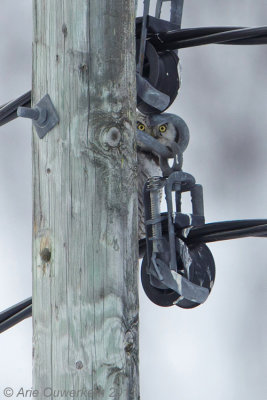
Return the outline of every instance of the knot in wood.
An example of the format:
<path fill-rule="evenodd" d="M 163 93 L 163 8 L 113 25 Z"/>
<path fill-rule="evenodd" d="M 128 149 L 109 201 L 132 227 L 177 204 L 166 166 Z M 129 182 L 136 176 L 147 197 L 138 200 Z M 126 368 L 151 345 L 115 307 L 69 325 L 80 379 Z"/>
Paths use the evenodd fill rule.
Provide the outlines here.
<path fill-rule="evenodd" d="M 103 143 L 111 147 L 116 147 L 119 145 L 121 138 L 121 134 L 118 128 L 116 127 L 111 127 L 109 130 L 104 133 L 103 138 Z"/>
<path fill-rule="evenodd" d="M 40 253 L 41 258 L 43 262 L 49 262 L 51 258 L 51 252 L 48 248 L 44 248 Z"/>
<path fill-rule="evenodd" d="M 133 351 L 135 346 L 134 337 L 131 331 L 127 331 L 126 335 L 125 336 L 125 341 L 124 346 L 125 352 L 129 354 Z"/>
<path fill-rule="evenodd" d="M 68 32 L 67 27 L 65 23 L 63 23 L 62 28 L 62 32 L 64 36 L 65 39 L 66 37 Z"/>
<path fill-rule="evenodd" d="M 83 368 L 83 364 L 82 361 L 77 361 L 76 364 L 76 368 L 78 369 L 82 369 Z"/>

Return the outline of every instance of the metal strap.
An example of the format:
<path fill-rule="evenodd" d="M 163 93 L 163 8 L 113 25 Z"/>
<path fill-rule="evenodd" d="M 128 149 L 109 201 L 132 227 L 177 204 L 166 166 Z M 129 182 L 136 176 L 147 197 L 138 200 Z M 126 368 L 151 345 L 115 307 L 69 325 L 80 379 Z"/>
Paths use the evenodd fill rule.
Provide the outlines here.
<path fill-rule="evenodd" d="M 156 18 L 160 18 L 161 13 L 162 3 L 167 1 L 171 1 L 171 7 L 170 18 L 170 22 L 177 25 L 179 27 L 181 27 L 182 16 L 183 10 L 184 0 L 157 0 L 155 15 Z"/>
<path fill-rule="evenodd" d="M 167 108 L 170 103 L 170 97 L 164 93 L 159 91 L 150 84 L 149 81 L 144 78 L 138 73 L 136 73 L 137 93 L 140 98 L 147 104 L 155 108 L 160 111 L 164 111 Z"/>
<path fill-rule="evenodd" d="M 157 0 L 155 15 L 155 17 L 159 19 L 161 14 L 162 2 L 165 0 Z"/>
<path fill-rule="evenodd" d="M 144 7 L 143 16 L 142 27 L 140 44 L 139 57 L 138 64 L 136 70 L 136 72 L 140 74 L 142 77 L 144 61 L 145 53 L 145 49 L 147 33 L 147 19 L 149 12 L 150 4 L 150 0 L 144 0 Z"/>

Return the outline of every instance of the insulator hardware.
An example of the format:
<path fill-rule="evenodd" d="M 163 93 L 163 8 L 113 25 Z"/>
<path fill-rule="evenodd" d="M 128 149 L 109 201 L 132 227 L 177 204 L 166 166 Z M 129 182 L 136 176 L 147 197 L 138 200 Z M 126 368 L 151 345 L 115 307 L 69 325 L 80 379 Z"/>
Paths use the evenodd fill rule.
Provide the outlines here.
<path fill-rule="evenodd" d="M 192 226 L 201 226 L 205 223 L 204 216 L 202 186 L 196 184 L 193 176 L 182 171 L 171 172 L 168 178 L 153 177 L 148 180 L 144 189 L 144 197 L 146 228 L 146 241 L 147 251 L 142 263 L 141 271 L 142 285 L 148 297 L 156 304 L 162 306 L 176 305 L 183 308 L 192 308 L 204 302 L 207 298 L 212 288 L 215 277 L 215 265 L 211 252 L 205 244 L 201 243 L 188 246 L 186 242 L 186 238 Z M 191 192 L 192 202 L 192 214 L 185 214 L 181 212 L 181 202 L 182 192 Z M 164 187 L 167 205 L 167 213 L 160 213 L 160 199 L 159 194 Z M 175 200 L 173 205 L 173 192 Z"/>
<path fill-rule="evenodd" d="M 136 42 L 137 86 L 137 108 L 144 114 L 151 114 L 163 112 L 173 103 L 177 95 L 180 84 L 177 68 L 179 59 L 176 51 L 168 51 L 158 52 L 154 46 L 147 41 L 147 37 L 148 19 L 151 19 L 149 12 L 150 0 L 144 0 L 144 8 L 143 17 L 137 20 L 136 32 L 138 38 Z M 180 0 L 171 0 L 171 22 L 161 20 L 160 17 L 161 4 L 157 3 L 156 12 L 157 18 L 153 18 L 156 31 L 167 31 L 173 29 L 178 28 L 181 22 L 181 13 L 183 5 Z"/>
<path fill-rule="evenodd" d="M 150 114 L 164 112 L 173 102 L 177 95 L 180 84 L 177 67 L 178 67 L 178 57 L 174 51 L 169 51 L 158 53 L 152 44 L 147 43 L 145 52 L 143 73 L 142 77 L 149 86 L 144 84 L 140 79 L 137 79 L 137 108 L 144 114 Z M 136 45 L 137 51 L 137 61 L 138 59 L 140 44 L 138 40 Z"/>

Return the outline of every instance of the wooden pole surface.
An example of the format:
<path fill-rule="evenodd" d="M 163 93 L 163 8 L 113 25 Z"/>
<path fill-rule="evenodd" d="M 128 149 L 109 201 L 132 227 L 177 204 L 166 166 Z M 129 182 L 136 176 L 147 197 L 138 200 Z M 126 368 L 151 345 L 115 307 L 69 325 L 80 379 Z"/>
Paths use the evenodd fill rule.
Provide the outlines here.
<path fill-rule="evenodd" d="M 135 123 L 135 2 L 131 0 L 33 0 L 34 31 L 33 48 L 33 105 L 48 92 L 59 115 L 60 123 L 41 140 L 34 130 L 32 147 L 33 157 L 33 331 L 33 388 L 39 392 L 39 398 L 111 399 L 139 399 L 138 349 L 137 230 L 137 205 Z"/>

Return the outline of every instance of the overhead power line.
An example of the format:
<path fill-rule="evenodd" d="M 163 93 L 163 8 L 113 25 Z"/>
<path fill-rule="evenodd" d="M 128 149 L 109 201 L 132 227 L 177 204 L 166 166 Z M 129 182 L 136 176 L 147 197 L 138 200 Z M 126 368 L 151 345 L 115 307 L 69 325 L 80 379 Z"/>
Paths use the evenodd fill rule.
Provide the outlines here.
<path fill-rule="evenodd" d="M 1 333 L 32 315 L 32 298 L 30 297 L 21 302 L 16 304 L 5 310 L 1 312 L 0 313 L 0 333 Z"/>
<path fill-rule="evenodd" d="M 17 110 L 19 106 L 30 107 L 31 105 L 31 91 L 28 91 L 28 92 L 24 94 L 16 99 L 9 102 L 1 106 L 0 107 L 0 126 L 1 126 L 11 121 L 16 118 L 17 118 Z"/>

